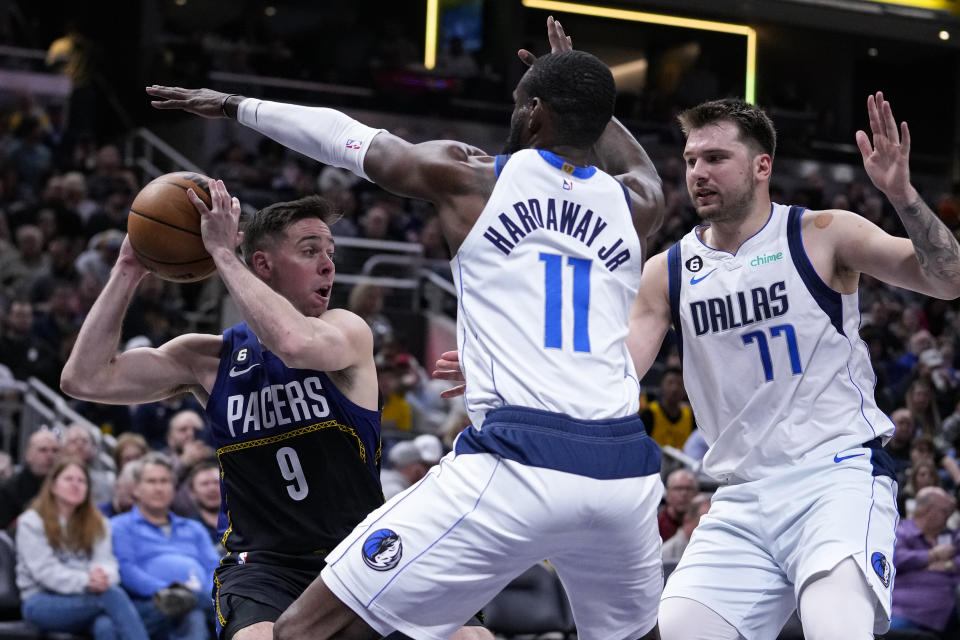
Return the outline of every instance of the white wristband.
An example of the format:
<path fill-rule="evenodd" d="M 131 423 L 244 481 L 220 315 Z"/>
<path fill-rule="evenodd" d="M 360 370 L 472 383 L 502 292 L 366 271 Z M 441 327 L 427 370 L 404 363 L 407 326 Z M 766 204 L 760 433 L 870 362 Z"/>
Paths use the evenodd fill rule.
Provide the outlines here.
<path fill-rule="evenodd" d="M 363 168 L 364 157 L 373 139 L 383 129 L 375 129 L 363 124 L 336 110 L 327 108 L 312 107 L 248 98 L 239 103 L 237 121 L 288 147 L 324 164 L 346 169 L 365 179 L 370 180 Z"/>

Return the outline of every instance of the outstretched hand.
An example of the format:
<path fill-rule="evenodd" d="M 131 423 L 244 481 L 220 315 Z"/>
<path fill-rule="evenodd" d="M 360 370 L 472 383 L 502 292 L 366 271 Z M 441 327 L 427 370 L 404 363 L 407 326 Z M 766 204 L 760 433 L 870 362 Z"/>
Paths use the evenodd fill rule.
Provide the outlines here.
<path fill-rule="evenodd" d="M 208 118 L 218 118 L 223 117 L 221 110 L 224 99 L 230 95 L 225 93 L 204 88 L 198 89 L 186 89 L 178 87 L 169 87 L 156 85 L 146 87 L 146 93 L 152 96 L 163 99 L 151 101 L 153 107 L 159 109 L 179 109 Z"/>
<path fill-rule="evenodd" d="M 443 353 L 435 364 L 435 368 L 431 375 L 432 378 L 437 379 L 448 380 L 463 383 L 465 379 L 460 365 L 457 351 L 449 351 Z M 443 391 L 440 395 L 443 398 L 452 398 L 461 395 L 465 392 L 465 384 L 460 384 Z"/>
<path fill-rule="evenodd" d="M 572 38 L 566 35 L 559 21 L 555 20 L 552 15 L 547 18 L 547 33 L 551 48 L 551 53 L 554 53 L 572 50 Z M 518 54 L 519 59 L 528 66 L 532 66 L 538 57 L 526 49 L 519 49 Z"/>
<path fill-rule="evenodd" d="M 205 248 L 213 256 L 217 249 L 226 249 L 232 254 L 243 239 L 238 230 L 241 208 L 239 200 L 235 197 L 231 197 L 222 180 L 208 179 L 208 185 L 211 201 L 210 209 L 192 189 L 188 189 L 187 196 L 201 217 L 201 232 Z"/>
<path fill-rule="evenodd" d="M 907 123 L 902 121 L 898 127 L 889 102 L 885 100 L 882 91 L 867 97 L 867 108 L 871 133 L 871 137 L 861 130 L 856 131 L 856 141 L 862 155 L 865 170 L 876 188 L 885 194 L 894 205 L 909 198 L 911 189 L 909 169 L 910 135 Z"/>

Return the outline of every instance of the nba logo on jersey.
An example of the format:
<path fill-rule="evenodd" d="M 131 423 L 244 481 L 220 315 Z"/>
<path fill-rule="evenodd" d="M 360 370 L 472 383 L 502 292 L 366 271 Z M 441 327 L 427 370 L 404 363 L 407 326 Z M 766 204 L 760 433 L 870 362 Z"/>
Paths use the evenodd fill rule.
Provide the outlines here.
<path fill-rule="evenodd" d="M 389 529 L 380 529 L 371 534 L 364 542 L 361 550 L 364 561 L 369 567 L 377 571 L 387 571 L 396 567 L 402 557 L 402 544 L 399 534 Z"/>
<path fill-rule="evenodd" d="M 242 565 L 246 563 L 248 554 L 249 553 L 245 551 L 238 554 L 238 564 Z"/>
<path fill-rule="evenodd" d="M 358 139 L 348 139 L 346 142 L 345 147 L 349 149 L 357 150 L 362 147 L 363 141 Z"/>
<path fill-rule="evenodd" d="M 562 187 L 564 191 L 565 190 L 569 191 L 573 189 L 573 183 L 572 181 L 568 181 L 564 179 Z"/>

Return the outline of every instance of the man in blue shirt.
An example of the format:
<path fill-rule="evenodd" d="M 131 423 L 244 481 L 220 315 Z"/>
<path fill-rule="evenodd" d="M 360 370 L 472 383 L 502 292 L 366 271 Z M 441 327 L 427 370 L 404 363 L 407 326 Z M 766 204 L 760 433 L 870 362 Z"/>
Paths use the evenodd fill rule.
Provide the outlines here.
<path fill-rule="evenodd" d="M 210 640 L 214 612 L 211 596 L 213 571 L 219 563 L 219 558 L 207 533 L 199 522 L 177 516 L 169 510 L 174 498 L 174 477 L 172 462 L 161 453 L 151 453 L 139 461 L 134 471 L 136 504 L 131 511 L 111 519 L 114 552 L 118 561 L 121 584 L 130 594 L 153 640 Z"/>

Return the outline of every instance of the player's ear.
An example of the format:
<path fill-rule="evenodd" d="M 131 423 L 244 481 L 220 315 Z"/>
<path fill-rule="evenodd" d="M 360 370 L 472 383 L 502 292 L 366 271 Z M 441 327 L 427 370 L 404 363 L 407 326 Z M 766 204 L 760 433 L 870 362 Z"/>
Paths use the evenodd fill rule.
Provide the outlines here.
<path fill-rule="evenodd" d="M 768 154 L 762 153 L 756 155 L 754 159 L 755 174 L 757 178 L 762 178 L 769 181 L 772 173 L 772 157 Z"/>
<path fill-rule="evenodd" d="M 252 269 L 257 276 L 263 280 L 268 280 L 272 270 L 272 265 L 268 255 L 263 251 L 255 251 L 251 261 Z"/>
<path fill-rule="evenodd" d="M 531 135 L 535 134 L 543 127 L 544 119 L 548 116 L 544 102 L 535 96 L 530 102 L 530 109 L 527 118 L 526 127 Z"/>

